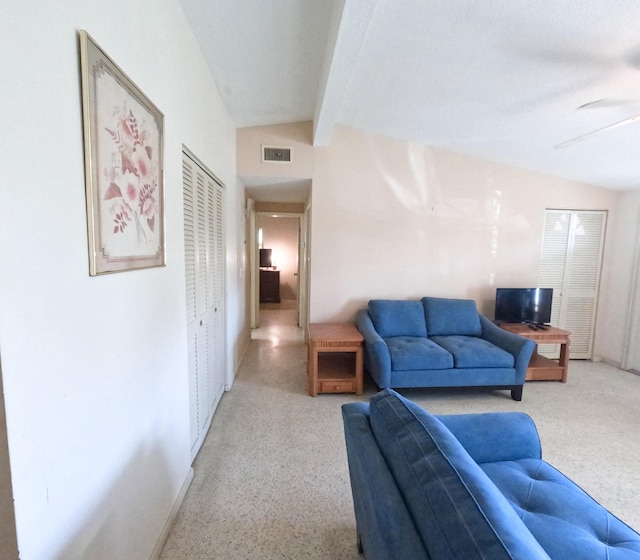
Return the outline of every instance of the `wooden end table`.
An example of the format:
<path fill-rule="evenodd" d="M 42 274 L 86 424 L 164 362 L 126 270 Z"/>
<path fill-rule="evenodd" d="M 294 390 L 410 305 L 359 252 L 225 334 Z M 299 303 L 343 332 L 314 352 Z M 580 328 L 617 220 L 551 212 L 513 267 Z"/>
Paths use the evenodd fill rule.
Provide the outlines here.
<path fill-rule="evenodd" d="M 550 326 L 545 329 L 539 329 L 535 330 L 530 328 L 528 324 L 516 323 L 505 323 L 500 325 L 501 328 L 533 340 L 536 342 L 536 348 L 532 356 L 526 375 L 525 381 L 536 380 L 553 380 L 567 383 L 569 355 L 570 339 L 570 333 L 555 327 Z M 538 354 L 538 343 L 547 344 L 560 344 L 560 355 L 558 360 L 549 359 Z"/>
<path fill-rule="evenodd" d="M 345 323 L 316 323 L 309 325 L 308 365 L 308 380 L 309 394 L 314 397 L 319 393 L 339 393 L 354 392 L 358 395 L 363 394 L 363 337 L 353 324 Z"/>

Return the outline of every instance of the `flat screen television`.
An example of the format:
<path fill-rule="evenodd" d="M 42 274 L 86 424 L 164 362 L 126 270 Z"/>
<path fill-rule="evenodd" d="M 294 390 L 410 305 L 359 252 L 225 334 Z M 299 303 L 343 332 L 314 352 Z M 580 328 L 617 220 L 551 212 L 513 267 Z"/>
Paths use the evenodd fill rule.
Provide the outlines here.
<path fill-rule="evenodd" d="M 553 290 L 552 288 L 497 288 L 496 293 L 495 318 L 495 323 L 522 323 L 545 324 L 549 323 L 551 318 L 551 313 Z"/>
<path fill-rule="evenodd" d="M 259 258 L 260 262 L 259 267 L 272 267 L 272 249 L 262 249 L 262 247 L 259 251 Z"/>

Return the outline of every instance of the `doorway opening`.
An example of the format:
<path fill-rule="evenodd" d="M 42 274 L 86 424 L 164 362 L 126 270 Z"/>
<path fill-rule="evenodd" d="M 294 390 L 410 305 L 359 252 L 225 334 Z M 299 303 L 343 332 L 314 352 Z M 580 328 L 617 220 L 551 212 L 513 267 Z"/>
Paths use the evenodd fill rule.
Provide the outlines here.
<path fill-rule="evenodd" d="M 307 227 L 306 212 L 270 212 L 251 210 L 251 229 L 252 249 L 251 253 L 252 287 L 251 301 L 252 339 L 269 340 L 275 343 L 289 342 L 300 343 L 305 341 L 307 309 L 307 276 L 306 272 L 307 256 Z"/>

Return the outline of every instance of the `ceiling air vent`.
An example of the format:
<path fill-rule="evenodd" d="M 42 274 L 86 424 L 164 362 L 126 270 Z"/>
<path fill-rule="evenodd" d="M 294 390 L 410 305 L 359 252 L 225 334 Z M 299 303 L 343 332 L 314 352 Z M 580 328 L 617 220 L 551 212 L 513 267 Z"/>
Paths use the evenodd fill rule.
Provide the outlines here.
<path fill-rule="evenodd" d="M 262 145 L 262 162 L 291 163 L 291 147 L 270 146 Z"/>

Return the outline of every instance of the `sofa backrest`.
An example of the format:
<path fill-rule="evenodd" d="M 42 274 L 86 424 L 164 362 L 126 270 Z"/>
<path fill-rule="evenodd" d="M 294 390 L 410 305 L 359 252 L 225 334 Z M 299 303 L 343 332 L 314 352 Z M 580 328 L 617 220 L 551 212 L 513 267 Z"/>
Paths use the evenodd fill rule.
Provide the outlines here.
<path fill-rule="evenodd" d="M 532 535 L 504 496 L 471 458 L 453 435 L 438 419 L 414 403 L 403 398 L 391 389 L 385 389 L 370 400 L 370 422 L 378 445 L 390 468 L 431 557 L 446 559 L 468 558 L 494 560 L 545 560 L 549 557 Z"/>
<path fill-rule="evenodd" d="M 378 299 L 369 301 L 368 308 L 370 317 L 377 332 L 383 338 L 403 336 L 418 337 L 427 337 L 427 332 L 423 305 L 420 301 L 402 300 L 384 300 Z"/>
<path fill-rule="evenodd" d="M 469 336 L 481 336 L 482 330 L 479 315 L 477 311 L 475 302 L 471 300 L 425 297 L 422 300 L 427 330 L 430 336 L 464 335 Z"/>

